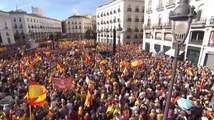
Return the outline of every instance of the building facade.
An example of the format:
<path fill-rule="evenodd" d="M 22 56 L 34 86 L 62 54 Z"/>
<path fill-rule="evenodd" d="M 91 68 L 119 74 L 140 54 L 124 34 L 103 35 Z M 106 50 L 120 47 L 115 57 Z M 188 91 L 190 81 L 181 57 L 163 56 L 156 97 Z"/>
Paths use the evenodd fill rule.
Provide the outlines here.
<path fill-rule="evenodd" d="M 190 0 L 190 5 L 194 5 L 197 13 L 197 18 L 193 21 L 188 35 L 183 46 L 181 47 L 180 58 L 191 60 L 195 65 L 207 66 L 214 69 L 213 59 L 214 61 L 214 14 L 212 10 L 214 2 L 213 0 Z M 145 0 L 146 5 L 144 14 L 145 18 L 144 31 L 143 45 L 143 49 L 149 52 L 158 53 L 164 53 L 167 55 L 173 56 L 174 54 L 173 43 L 171 31 L 171 21 L 168 20 L 169 12 L 172 10 L 178 5 L 180 0 Z"/>
<path fill-rule="evenodd" d="M 0 12 L 0 46 L 2 45 L 6 45 L 15 44 L 14 36 L 11 23 L 10 17 L 8 13 L 1 11 Z"/>
<path fill-rule="evenodd" d="M 132 42 L 141 42 L 143 35 L 143 31 L 142 27 L 144 20 L 144 0 L 112 0 L 112 1 L 103 5 L 98 7 L 96 11 L 97 31 L 97 42 L 113 43 L 113 29 L 117 29 L 119 25 L 122 29 L 122 31 L 117 33 L 116 41 L 117 45 L 118 43 L 122 44 Z"/>
<path fill-rule="evenodd" d="M 32 14 L 28 14 L 27 12 L 19 10 L 14 11 L 8 12 L 10 13 L 10 17 L 12 24 L 14 35 L 16 42 L 20 43 L 25 42 L 31 39 L 31 40 L 40 41 L 47 39 L 51 34 L 61 34 L 61 21 L 58 20 Z"/>
<path fill-rule="evenodd" d="M 66 26 L 66 32 L 67 36 L 75 39 L 81 39 L 85 38 L 86 31 L 88 30 L 92 30 L 92 19 L 89 18 L 91 17 L 82 16 L 78 15 L 74 15 L 65 20 Z"/>

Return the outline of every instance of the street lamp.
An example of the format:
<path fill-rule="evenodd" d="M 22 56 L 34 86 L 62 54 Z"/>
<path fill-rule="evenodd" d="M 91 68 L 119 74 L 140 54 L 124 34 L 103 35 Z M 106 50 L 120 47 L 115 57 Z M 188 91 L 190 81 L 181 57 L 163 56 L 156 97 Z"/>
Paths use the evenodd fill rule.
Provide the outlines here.
<path fill-rule="evenodd" d="M 172 74 L 170 82 L 170 86 L 168 92 L 166 104 L 164 113 L 163 120 L 166 120 L 168 116 L 168 112 L 171 99 L 172 92 L 173 88 L 174 80 L 176 72 L 178 56 L 180 50 L 181 44 L 182 46 L 184 42 L 187 37 L 187 36 L 189 32 L 191 23 L 192 23 L 192 19 L 195 19 L 196 17 L 196 12 L 193 10 L 195 9 L 194 6 L 190 6 L 188 2 L 188 0 L 181 0 L 180 4 L 172 11 L 170 11 L 169 15 L 169 19 L 172 20 L 172 29 L 173 41 L 175 44 L 174 62 L 173 65 Z"/>
<path fill-rule="evenodd" d="M 122 28 L 121 27 L 119 23 L 117 31 L 118 33 L 118 40 L 119 52 L 119 65 L 121 61 L 120 58 L 120 36 L 122 32 Z M 120 72 L 120 68 L 119 66 L 119 70 Z"/>

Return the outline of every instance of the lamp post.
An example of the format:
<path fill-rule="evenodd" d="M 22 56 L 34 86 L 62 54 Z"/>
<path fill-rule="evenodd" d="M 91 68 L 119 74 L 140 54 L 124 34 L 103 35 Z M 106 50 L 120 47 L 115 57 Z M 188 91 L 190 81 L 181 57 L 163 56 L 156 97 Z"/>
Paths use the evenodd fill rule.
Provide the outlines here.
<path fill-rule="evenodd" d="M 120 36 L 122 32 L 122 28 L 121 27 L 119 23 L 117 31 L 118 33 L 118 40 L 119 54 L 119 65 L 121 61 L 120 58 L 120 45 L 121 47 L 120 43 L 121 44 L 120 40 Z M 119 66 L 119 70 L 120 72 L 120 68 Z"/>
<path fill-rule="evenodd" d="M 108 40 L 109 32 L 108 27 L 105 32 L 106 36 L 107 49 L 108 52 L 108 45 L 109 41 Z"/>
<path fill-rule="evenodd" d="M 172 74 L 170 82 L 170 86 L 168 92 L 166 104 L 164 113 L 163 120 L 166 120 L 168 116 L 168 112 L 170 104 L 173 87 L 175 75 L 176 75 L 176 72 L 178 57 L 181 45 L 183 45 L 184 42 L 187 37 L 187 36 L 189 32 L 190 26 L 192 22 L 193 21 L 191 20 L 196 18 L 196 12 L 193 10 L 195 9 L 194 6 L 190 6 L 188 2 L 188 0 L 181 0 L 180 4 L 172 11 L 170 11 L 169 15 L 169 19 L 172 20 L 172 29 L 173 41 L 175 44 L 174 62 L 173 65 Z"/>

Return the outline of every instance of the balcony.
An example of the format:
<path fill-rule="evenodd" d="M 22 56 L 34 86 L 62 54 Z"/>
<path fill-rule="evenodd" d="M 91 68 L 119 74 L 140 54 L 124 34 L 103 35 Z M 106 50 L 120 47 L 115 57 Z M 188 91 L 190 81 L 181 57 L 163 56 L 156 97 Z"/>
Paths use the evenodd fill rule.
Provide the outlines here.
<path fill-rule="evenodd" d="M 129 17 L 128 19 L 127 17 L 127 21 L 130 22 L 133 20 Z"/>
<path fill-rule="evenodd" d="M 209 25 L 212 26 L 214 26 L 214 16 L 212 16 L 210 20 L 210 21 Z"/>
<path fill-rule="evenodd" d="M 136 7 L 135 12 L 139 12 L 140 11 L 138 7 L 137 9 Z"/>
<path fill-rule="evenodd" d="M 139 18 L 137 18 L 136 17 L 135 22 L 139 22 Z"/>
<path fill-rule="evenodd" d="M 152 8 L 150 7 L 151 8 L 147 8 L 146 12 L 147 14 L 151 14 L 152 12 Z"/>
<path fill-rule="evenodd" d="M 128 8 L 127 11 L 132 11 L 132 8 Z"/>
<path fill-rule="evenodd" d="M 191 27 L 205 27 L 206 21 L 208 19 L 204 18 L 199 18 L 201 19 L 197 19 L 193 20 L 192 25 L 191 23 Z"/>
<path fill-rule="evenodd" d="M 163 11 L 164 9 L 164 7 L 162 3 L 160 5 L 159 3 L 156 7 L 156 10 L 159 11 Z"/>
<path fill-rule="evenodd" d="M 163 28 L 167 29 L 171 29 L 171 24 L 169 23 L 165 23 L 163 26 Z"/>
<path fill-rule="evenodd" d="M 135 28 L 135 32 L 139 32 L 139 29 L 137 28 Z"/>
<path fill-rule="evenodd" d="M 168 9 L 175 7 L 175 0 L 167 0 L 165 8 L 166 7 Z"/>
<path fill-rule="evenodd" d="M 130 27 L 129 29 L 128 27 L 127 32 L 131 32 L 132 31 Z"/>
<path fill-rule="evenodd" d="M 204 37 L 204 31 L 192 31 L 190 35 L 190 37 L 189 44 L 202 45 Z"/>
<path fill-rule="evenodd" d="M 162 24 L 158 24 L 154 25 L 154 28 L 157 29 L 162 29 Z"/>

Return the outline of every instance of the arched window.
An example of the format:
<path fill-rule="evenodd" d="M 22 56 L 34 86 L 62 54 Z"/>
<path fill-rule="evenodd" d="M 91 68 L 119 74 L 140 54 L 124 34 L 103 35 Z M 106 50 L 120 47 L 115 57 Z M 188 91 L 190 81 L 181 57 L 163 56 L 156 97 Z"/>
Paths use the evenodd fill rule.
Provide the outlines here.
<path fill-rule="evenodd" d="M 161 25 L 162 22 L 161 13 L 158 18 L 158 25 Z"/>
<path fill-rule="evenodd" d="M 150 17 L 148 17 L 147 24 L 147 26 L 150 26 L 151 25 L 151 21 Z"/>
<path fill-rule="evenodd" d="M 152 8 L 152 0 L 149 0 L 148 3 L 148 8 Z"/>
<path fill-rule="evenodd" d="M 203 16 L 204 4 L 201 4 L 197 9 L 197 16 L 196 21 L 201 21 L 201 20 Z"/>

